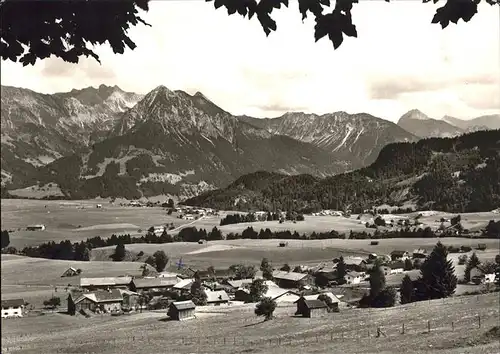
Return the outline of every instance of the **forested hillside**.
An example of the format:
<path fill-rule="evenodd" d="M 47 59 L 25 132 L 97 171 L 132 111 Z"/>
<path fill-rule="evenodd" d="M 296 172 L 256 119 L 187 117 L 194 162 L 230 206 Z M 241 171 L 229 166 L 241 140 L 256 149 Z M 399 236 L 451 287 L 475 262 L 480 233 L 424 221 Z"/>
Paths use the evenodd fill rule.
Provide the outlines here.
<path fill-rule="evenodd" d="M 201 205 L 221 209 L 295 210 L 305 212 L 322 209 L 350 209 L 355 212 L 380 204 L 402 205 L 406 201 L 415 201 L 418 208 L 430 208 L 452 212 L 490 211 L 500 206 L 500 130 L 475 132 L 452 138 L 431 138 L 412 143 L 396 143 L 388 145 L 381 151 L 376 161 L 368 167 L 352 172 L 321 179 L 308 175 L 285 176 L 281 174 L 261 172 L 243 176 L 226 188 L 208 192 L 185 201 L 189 205 Z"/>

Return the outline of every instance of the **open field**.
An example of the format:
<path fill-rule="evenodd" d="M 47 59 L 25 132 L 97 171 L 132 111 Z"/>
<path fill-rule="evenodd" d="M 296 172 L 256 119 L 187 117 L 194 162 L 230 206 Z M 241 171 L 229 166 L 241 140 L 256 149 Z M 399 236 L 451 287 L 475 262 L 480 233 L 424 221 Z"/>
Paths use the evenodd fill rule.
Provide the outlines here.
<path fill-rule="evenodd" d="M 277 221 L 246 223 L 219 226 L 221 217 L 230 212 L 222 212 L 220 217 L 209 216 L 195 221 L 188 221 L 176 218 L 176 214 L 168 216 L 161 207 L 147 208 L 126 207 L 110 204 L 105 200 L 63 201 L 51 201 L 12 199 L 1 199 L 1 213 L 2 229 L 17 230 L 11 234 L 11 245 L 18 248 L 50 241 L 56 242 L 68 239 L 74 242 L 95 236 L 108 237 L 113 234 L 122 234 L 126 233 L 136 236 L 142 234 L 151 226 L 173 223 L 176 228 L 171 234 L 179 232 L 183 227 L 192 226 L 199 228 L 205 228 L 208 232 L 216 225 L 225 235 L 231 232 L 240 233 L 246 228 L 250 226 L 257 230 L 268 228 L 274 231 L 285 230 L 296 231 L 300 233 L 323 232 L 334 230 L 341 232 L 358 231 L 374 232 L 372 228 L 368 230 L 355 214 L 350 218 L 327 216 L 306 216 L 304 221 L 295 223 L 287 222 L 281 224 Z M 464 227 L 473 230 L 479 229 L 485 226 L 489 220 L 496 220 L 500 218 L 499 214 L 489 213 L 462 214 L 462 222 Z M 450 217 L 451 214 L 437 212 L 435 215 L 425 216 L 420 220 L 426 225 L 437 229 L 441 217 Z M 29 232 L 24 230 L 28 224 L 44 224 L 48 228 L 44 231 Z M 96 204 L 103 204 L 103 209 L 97 209 Z M 398 218 L 404 215 L 395 215 L 388 218 Z"/>
<path fill-rule="evenodd" d="M 405 250 L 412 251 L 417 248 L 424 248 L 430 251 L 439 240 L 447 246 L 452 245 L 456 246 L 467 245 L 474 247 L 478 244 L 478 240 L 462 238 L 399 238 L 379 240 L 379 245 L 371 246 L 369 240 L 354 240 L 338 239 L 316 240 L 286 240 L 288 247 L 278 247 L 280 241 L 275 239 L 265 240 L 252 240 L 248 239 L 213 241 L 201 245 L 196 243 L 144 244 L 134 244 L 126 245 L 127 250 L 138 253 L 142 251 L 146 254 L 152 254 L 158 250 L 163 250 L 174 263 L 181 257 L 186 264 L 192 267 L 206 268 L 211 265 L 217 268 L 226 268 L 233 264 L 242 263 L 258 265 L 264 256 L 277 266 L 287 263 L 291 265 L 302 264 L 317 264 L 321 262 L 330 262 L 334 257 L 354 255 L 366 256 L 370 253 L 387 254 L 394 250 Z M 500 244 L 498 240 L 490 239 L 484 239 L 479 242 L 487 244 L 486 251 L 476 251 L 480 259 L 492 260 L 499 251 Z M 110 246 L 92 250 L 92 259 L 102 261 L 109 260 L 116 247 Z M 453 258 L 458 258 L 458 254 L 451 254 Z"/>
<path fill-rule="evenodd" d="M 139 268 L 140 264 L 133 262 L 86 262 L 55 260 L 9 255 L 2 255 L 1 260 L 1 294 L 3 299 L 19 298 L 23 298 L 36 307 L 42 307 L 43 300 L 47 300 L 52 294 L 60 296 L 64 303 L 67 295 L 65 288 L 68 285 L 75 285 L 79 284 L 80 276 L 70 277 L 61 277 L 61 274 L 70 267 L 78 268 L 82 269 L 81 277 L 94 277 L 117 276 L 128 274 L 136 276 L 140 276 L 141 272 Z"/>
<path fill-rule="evenodd" d="M 285 353 L 296 352 L 319 353 L 335 352 L 342 353 L 399 353 L 403 350 L 412 353 L 432 352 L 449 354 L 454 353 L 493 353 L 498 351 L 498 334 L 486 337 L 485 333 L 498 323 L 499 310 L 498 294 L 462 297 L 405 305 L 387 309 L 348 309 L 319 318 L 311 319 L 292 317 L 295 307 L 277 307 L 273 321 L 263 322 L 253 314 L 253 305 L 235 307 L 199 308 L 200 317 L 183 322 L 168 321 L 164 312 L 150 312 L 119 317 L 99 316 L 90 319 L 57 314 L 2 321 L 2 353 L 136 353 L 140 352 L 155 353 Z M 377 326 L 386 336 L 375 338 Z M 479 329 L 479 316 L 482 324 Z M 402 335 L 403 323 L 405 328 Z"/>
<path fill-rule="evenodd" d="M 169 216 L 161 207 L 149 208 L 126 207 L 107 203 L 97 200 L 71 201 L 50 201 L 11 199 L 1 199 L 1 215 L 2 229 L 17 230 L 10 235 L 11 245 L 17 248 L 44 243 L 50 241 L 58 242 L 68 239 L 74 242 L 97 236 L 109 237 L 113 234 L 124 234 L 139 235 L 138 229 L 144 230 L 141 235 L 151 226 L 172 223 L 177 227 L 188 222 L 186 220 L 178 219 L 174 216 Z M 25 227 L 32 224 L 44 224 L 47 228 L 43 231 L 25 231 Z M 96 204 L 102 204 L 102 209 L 97 209 Z"/>

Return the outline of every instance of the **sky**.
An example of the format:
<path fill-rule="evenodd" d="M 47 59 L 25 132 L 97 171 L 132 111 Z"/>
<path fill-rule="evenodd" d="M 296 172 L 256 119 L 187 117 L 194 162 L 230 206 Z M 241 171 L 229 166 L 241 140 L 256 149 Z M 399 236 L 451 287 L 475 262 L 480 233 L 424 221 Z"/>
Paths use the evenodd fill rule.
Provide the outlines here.
<path fill-rule="evenodd" d="M 395 122 L 408 110 L 416 108 L 435 119 L 448 115 L 464 119 L 500 112 L 500 12 L 498 7 L 485 4 L 480 6 L 478 14 L 468 23 L 451 24 L 443 30 L 438 24 L 430 24 L 437 5 L 417 1 L 361 1 L 352 11 L 359 38 L 346 37 L 337 51 L 327 38 L 314 42 L 314 19 L 302 21 L 296 1 L 290 0 L 289 9 L 275 10 L 274 16 L 278 29 L 267 37 L 256 18 L 249 20 L 236 14 L 229 17 L 225 8 L 215 10 L 212 2 L 196 1 L 157 1 L 151 2 L 150 11 L 142 16 L 152 27 L 138 25 L 128 32 L 138 47 L 134 50 L 127 50 L 124 55 L 114 54 L 108 46 L 95 47 L 102 63 L 83 57 L 78 64 L 66 63 L 54 57 L 37 62 L 34 66 L 23 67 L 20 63 L 1 61 L 1 84 L 26 88 L 45 93 L 63 92 L 90 86 L 117 85 L 124 90 L 145 94 L 161 84 L 173 90 L 183 90 L 191 94 L 199 91 L 225 110 L 237 115 L 244 114 L 256 117 L 275 117 L 290 111 L 321 114 L 339 111 L 351 113 L 365 112 Z"/>

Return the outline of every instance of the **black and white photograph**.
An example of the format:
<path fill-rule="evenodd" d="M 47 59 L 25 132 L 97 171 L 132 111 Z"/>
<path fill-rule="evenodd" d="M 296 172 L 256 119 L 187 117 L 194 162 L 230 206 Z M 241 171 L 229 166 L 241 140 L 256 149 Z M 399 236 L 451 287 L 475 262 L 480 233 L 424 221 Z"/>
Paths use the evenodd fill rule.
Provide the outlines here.
<path fill-rule="evenodd" d="M 0 0 L 1 158 L 1 354 L 21 354 L 299 354 L 500 353 L 500 0 Z"/>

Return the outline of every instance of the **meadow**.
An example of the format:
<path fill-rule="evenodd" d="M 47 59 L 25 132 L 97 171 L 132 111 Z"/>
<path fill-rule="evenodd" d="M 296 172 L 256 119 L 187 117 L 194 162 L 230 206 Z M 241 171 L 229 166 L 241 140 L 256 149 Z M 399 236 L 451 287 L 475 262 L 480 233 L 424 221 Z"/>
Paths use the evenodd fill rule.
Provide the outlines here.
<path fill-rule="evenodd" d="M 493 326 L 498 326 L 498 293 L 476 296 L 467 296 L 409 304 L 386 309 L 343 309 L 339 312 L 312 319 L 294 317 L 295 306 L 278 307 L 273 320 L 264 322 L 253 314 L 253 305 L 197 308 L 197 319 L 180 322 L 167 320 L 165 311 L 148 312 L 119 317 L 101 316 L 86 319 L 81 316 L 72 317 L 64 314 L 50 314 L 6 321 L 2 320 L 2 353 L 136 353 L 140 352 L 155 353 L 285 353 L 296 352 L 319 353 L 333 352 L 344 353 L 399 353 L 403 351 L 413 353 L 431 352 L 447 354 L 458 353 L 492 353 L 498 350 L 498 327 L 492 331 Z M 377 328 L 384 334 L 376 338 Z"/>
<path fill-rule="evenodd" d="M 367 218 L 358 219 L 356 214 L 349 218 L 329 216 L 312 216 L 306 215 L 304 221 L 295 223 L 287 221 L 281 224 L 277 221 L 267 221 L 219 226 L 221 218 L 226 214 L 232 212 L 221 212 L 219 216 L 207 216 L 195 221 L 189 221 L 177 218 L 175 213 L 169 216 L 162 207 L 141 208 L 113 205 L 106 200 L 62 201 L 24 200 L 20 199 L 1 199 L 1 213 L 2 229 L 16 230 L 10 234 L 11 245 L 17 248 L 35 245 L 50 241 L 56 242 L 68 239 L 74 242 L 84 240 L 90 237 L 100 236 L 104 238 L 109 237 L 113 234 L 123 234 L 127 233 L 133 236 L 143 235 L 150 226 L 173 223 L 176 228 L 170 234 L 177 234 L 183 227 L 194 226 L 209 231 L 215 226 L 219 228 L 223 234 L 234 233 L 240 233 L 245 229 L 250 226 L 257 230 L 268 228 L 272 231 L 289 230 L 309 234 L 313 232 L 327 232 L 333 230 L 340 232 L 359 231 L 373 232 L 373 229 L 367 229 L 364 224 Z M 478 230 L 482 228 L 491 220 L 499 220 L 500 214 L 489 213 L 478 213 L 462 214 L 462 223 L 465 228 L 472 230 Z M 449 218 L 452 214 L 436 212 L 421 218 L 424 227 L 429 226 L 435 229 L 439 226 L 441 217 Z M 46 231 L 25 231 L 26 226 L 32 224 L 46 224 Z M 403 215 L 391 215 L 387 218 L 399 218 Z M 96 204 L 103 204 L 101 209 L 96 208 Z"/>

